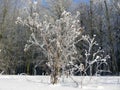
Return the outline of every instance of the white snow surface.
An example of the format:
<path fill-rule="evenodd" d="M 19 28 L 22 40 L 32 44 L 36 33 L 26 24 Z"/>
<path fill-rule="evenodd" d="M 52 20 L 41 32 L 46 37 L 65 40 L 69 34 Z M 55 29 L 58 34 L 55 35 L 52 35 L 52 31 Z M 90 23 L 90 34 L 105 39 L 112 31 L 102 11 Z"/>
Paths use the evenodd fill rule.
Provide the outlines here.
<path fill-rule="evenodd" d="M 120 77 L 118 76 L 111 76 L 113 77 L 107 76 L 103 77 L 99 76 L 98 77 L 94 76 L 90 77 L 91 76 L 83 76 L 85 77 L 79 76 L 72 76 L 72 77 L 75 81 L 79 83 L 79 86 L 76 86 L 76 83 L 70 78 L 64 78 L 64 81 L 60 79 L 60 83 L 55 85 L 50 84 L 50 76 L 35 76 L 19 75 L 0 75 L 0 90 L 120 90 Z M 81 85 L 81 80 L 82 82 L 82 88 Z"/>

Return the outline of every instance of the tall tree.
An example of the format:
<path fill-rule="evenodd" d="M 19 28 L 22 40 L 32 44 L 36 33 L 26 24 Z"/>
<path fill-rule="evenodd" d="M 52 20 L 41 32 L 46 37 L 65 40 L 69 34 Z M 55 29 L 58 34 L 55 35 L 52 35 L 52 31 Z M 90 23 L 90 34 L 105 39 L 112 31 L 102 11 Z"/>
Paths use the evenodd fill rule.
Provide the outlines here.
<path fill-rule="evenodd" d="M 106 20 L 108 33 L 108 36 L 110 48 L 110 53 L 112 62 L 113 68 L 114 73 L 118 72 L 118 69 L 116 60 L 114 46 L 114 41 L 113 43 L 114 39 L 114 38 L 112 34 L 111 24 L 110 20 L 110 16 L 108 7 L 107 2 L 108 1 L 104 0 L 104 2 L 106 13 Z"/>
<path fill-rule="evenodd" d="M 46 4 L 47 2 L 46 7 L 50 13 L 50 15 L 54 17 L 56 19 L 57 19 L 61 18 L 61 14 L 64 10 L 68 11 L 71 5 L 72 1 L 73 0 L 46 0 Z"/>

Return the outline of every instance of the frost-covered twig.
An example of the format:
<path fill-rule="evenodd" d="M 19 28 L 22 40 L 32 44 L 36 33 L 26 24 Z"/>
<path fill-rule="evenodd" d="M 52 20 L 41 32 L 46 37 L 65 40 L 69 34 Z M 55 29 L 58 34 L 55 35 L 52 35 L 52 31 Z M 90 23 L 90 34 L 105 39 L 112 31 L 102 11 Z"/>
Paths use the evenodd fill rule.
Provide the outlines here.
<path fill-rule="evenodd" d="M 28 41 L 25 47 L 24 51 L 27 51 L 32 45 L 37 46 L 42 49 L 41 50 L 48 58 L 48 60 L 50 64 L 51 70 L 51 80 L 53 80 L 52 83 L 57 83 L 57 79 L 59 75 L 59 73 L 61 74 L 65 74 L 60 72 L 60 68 L 64 69 L 67 63 L 68 63 L 74 59 L 76 58 L 73 55 L 77 54 L 76 48 L 74 43 L 76 38 L 81 35 L 82 32 L 82 28 L 80 26 L 80 21 L 77 19 L 79 15 L 78 11 L 77 14 L 78 15 L 73 15 L 69 12 L 65 11 L 61 14 L 61 18 L 54 21 L 51 21 L 51 18 L 49 16 L 45 15 L 43 21 L 41 20 L 39 20 L 39 14 L 38 14 L 35 12 L 30 15 L 24 20 L 20 17 L 18 17 L 16 23 L 19 23 L 28 27 L 29 27 L 32 32 Z M 40 34 L 39 35 L 37 34 L 36 33 L 36 32 Z M 70 61 L 69 59 L 70 57 Z"/>
<path fill-rule="evenodd" d="M 4 74 L 4 72 L 3 70 L 0 74 L 0 75 Z"/>
<path fill-rule="evenodd" d="M 96 68 L 96 73 L 97 71 L 97 70 L 99 70 L 99 69 L 103 64 L 106 65 L 108 71 L 109 70 L 109 66 L 107 62 L 109 61 L 106 61 L 110 58 L 109 55 L 103 55 L 104 51 L 105 50 L 103 50 L 99 47 L 95 52 L 94 47 L 94 46 L 98 46 L 98 44 L 95 40 L 95 34 L 93 38 L 89 38 L 91 37 L 88 35 L 83 35 L 81 39 L 77 41 L 82 42 L 80 41 L 84 41 L 81 43 L 87 42 L 88 47 L 89 48 L 85 49 L 85 54 L 84 52 L 85 57 L 82 59 L 84 59 L 84 63 L 86 64 L 83 65 L 84 67 L 83 71 L 82 69 L 83 75 L 87 75 L 87 74 L 89 71 L 91 75 L 92 73 L 92 68 L 97 62 Z M 71 72 L 76 73 L 80 72 L 81 74 L 81 69 L 80 65 L 82 64 L 74 65 L 73 63 L 69 64 L 72 65 L 75 71 L 71 71 Z M 81 63 L 80 60 L 79 63 Z M 77 45 L 78 42 L 76 43 Z M 105 72 L 104 68 L 103 69 Z"/>

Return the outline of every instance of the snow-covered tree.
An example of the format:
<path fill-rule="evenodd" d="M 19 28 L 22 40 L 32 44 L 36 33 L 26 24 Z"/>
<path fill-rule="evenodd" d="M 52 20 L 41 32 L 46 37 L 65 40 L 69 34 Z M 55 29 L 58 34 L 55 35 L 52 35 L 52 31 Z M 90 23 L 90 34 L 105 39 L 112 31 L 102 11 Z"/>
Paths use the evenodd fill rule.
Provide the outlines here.
<path fill-rule="evenodd" d="M 110 72 L 109 66 L 108 63 L 110 61 L 108 61 L 110 57 L 109 55 L 105 55 L 104 52 L 104 50 L 100 47 L 98 45 L 97 41 L 95 41 L 95 39 L 96 35 L 92 36 L 94 37 L 92 38 L 91 39 L 89 35 L 82 35 L 82 38 L 77 41 L 76 44 L 81 44 L 79 45 L 83 48 L 81 49 L 80 49 L 82 53 L 81 52 L 78 59 L 78 63 L 80 64 L 71 64 L 74 68 L 73 72 L 72 70 L 71 72 L 75 74 L 76 73 L 80 72 L 80 74 L 84 76 L 85 74 L 85 76 L 87 75 L 91 75 L 92 77 L 93 73 L 95 75 L 99 73 L 99 74 L 103 72 Z M 79 53 L 79 48 L 78 51 Z"/>
<path fill-rule="evenodd" d="M 96 73 L 101 70 L 100 68 L 102 64 L 104 64 L 108 66 L 107 61 L 107 60 L 109 57 L 108 55 L 104 56 L 103 53 L 104 51 L 99 48 L 94 51 L 93 47 L 98 45 L 96 41 L 95 40 L 95 36 L 92 37 L 94 38 L 90 38 L 90 36 L 86 35 L 81 35 L 83 31 L 83 28 L 81 28 L 80 23 L 80 21 L 78 20 L 80 13 L 78 12 L 77 11 L 76 15 L 72 15 L 71 13 L 64 10 L 61 14 L 61 17 L 55 20 L 50 16 L 48 15 L 44 15 L 43 19 L 41 21 L 40 16 L 36 11 L 36 9 L 35 7 L 37 3 L 35 3 L 33 8 L 33 12 L 24 19 L 20 17 L 18 17 L 16 22 L 18 25 L 18 23 L 28 27 L 31 32 L 31 34 L 27 43 L 24 50 L 25 52 L 33 46 L 34 46 L 38 47 L 45 57 L 47 57 L 48 61 L 46 64 L 50 67 L 51 71 L 51 83 L 55 84 L 59 81 L 59 77 L 62 75 L 66 75 L 74 73 L 76 70 L 81 72 L 83 76 L 84 75 L 87 75 L 88 68 L 89 70 L 90 75 L 92 75 L 92 70 L 93 64 L 97 63 L 96 69 Z M 78 56 L 80 56 L 76 47 L 76 43 L 77 44 L 82 41 L 87 43 L 87 48 L 84 49 L 84 63 L 77 64 L 76 62 L 81 60 L 79 60 Z M 35 66 L 36 67 L 38 64 L 35 65 Z"/>
<path fill-rule="evenodd" d="M 65 74 L 64 70 L 67 64 L 68 63 L 73 60 L 75 60 L 75 54 L 77 54 L 76 48 L 75 45 L 75 39 L 79 36 L 80 36 L 82 32 L 82 28 L 80 27 L 80 23 L 78 19 L 80 13 L 78 11 L 76 15 L 73 15 L 69 12 L 63 11 L 65 12 L 61 13 L 61 18 L 54 21 L 50 16 L 45 15 L 42 20 L 39 19 L 40 17 L 38 13 L 34 10 L 34 12 L 25 19 L 23 19 L 20 17 L 18 17 L 16 23 L 19 23 L 30 28 L 31 33 L 30 37 L 25 46 L 24 52 L 25 51 L 27 51 L 30 47 L 34 45 L 35 46 L 39 48 L 44 54 L 48 59 L 49 62 L 48 63 L 51 69 L 51 82 L 54 84 L 58 82 L 58 77 L 61 75 Z"/>
<path fill-rule="evenodd" d="M 107 65 L 108 68 L 109 66 L 108 67 L 107 60 L 110 58 L 109 55 L 104 55 L 104 50 L 102 50 L 99 46 L 98 49 L 94 50 L 94 47 L 97 46 L 98 46 L 98 44 L 95 40 L 95 35 L 93 38 L 89 38 L 91 37 L 86 35 L 82 37 L 84 41 L 88 43 L 88 49 L 85 49 L 85 67 L 86 71 L 85 69 L 86 72 L 89 67 L 90 69 L 90 75 L 92 75 L 92 72 L 93 68 L 92 68 L 94 63 L 98 63 L 97 64 L 95 72 L 96 72 L 100 69 L 97 68 L 100 68 L 102 64 L 103 64 Z M 109 70 L 109 68 L 106 69 Z"/>

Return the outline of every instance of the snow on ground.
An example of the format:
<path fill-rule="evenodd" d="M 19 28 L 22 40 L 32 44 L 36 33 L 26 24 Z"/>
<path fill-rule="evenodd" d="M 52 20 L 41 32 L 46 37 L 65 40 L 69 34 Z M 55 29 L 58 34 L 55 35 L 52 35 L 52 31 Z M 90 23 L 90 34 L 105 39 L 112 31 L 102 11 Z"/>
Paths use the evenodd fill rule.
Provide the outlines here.
<path fill-rule="evenodd" d="M 17 76 L 13 75 L 12 76 L 6 75 L 7 76 L 3 75 L 0 75 L 0 90 L 120 90 L 120 77 L 113 77 L 115 76 L 111 77 L 108 76 L 104 77 L 94 77 L 96 76 L 90 77 L 86 77 L 76 76 L 72 76 L 72 79 L 71 78 L 65 78 L 64 80 L 60 80 L 61 82 L 59 84 L 55 85 L 50 84 L 50 77 L 48 76 L 36 76 L 16 75 Z M 77 87 L 75 82 L 72 80 L 73 79 L 80 84 L 78 87 Z M 81 82 L 82 84 L 82 89 L 81 86 Z"/>

